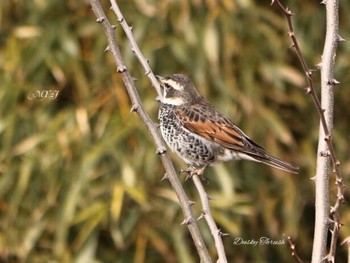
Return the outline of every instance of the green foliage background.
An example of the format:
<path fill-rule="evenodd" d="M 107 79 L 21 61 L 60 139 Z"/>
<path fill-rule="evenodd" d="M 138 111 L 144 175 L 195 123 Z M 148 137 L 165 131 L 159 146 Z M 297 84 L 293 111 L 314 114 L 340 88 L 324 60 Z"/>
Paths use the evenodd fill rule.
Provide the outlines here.
<path fill-rule="evenodd" d="M 64 0 L 43 1 L 3 0 L 0 4 L 0 261 L 5 262 L 199 262 L 186 226 L 180 225 L 184 218 L 168 181 L 161 181 L 164 171 L 146 130 L 135 114 L 129 112 L 131 106 L 110 54 L 104 52 L 106 40 L 102 27 L 96 23 L 88 1 Z M 294 262 L 286 245 L 272 246 L 233 245 L 234 239 L 238 237 L 248 240 L 264 237 L 280 240 L 287 234 L 296 239 L 297 249 L 302 257 L 309 261 L 311 254 L 314 217 L 314 192 L 315 156 L 319 121 L 310 99 L 303 90 L 306 84 L 297 59 L 290 46 L 285 19 L 268 1 L 228 0 L 157 1 L 121 0 L 119 4 L 129 24 L 133 26 L 137 42 L 156 74 L 163 75 L 179 72 L 188 74 L 196 84 L 200 92 L 232 119 L 251 137 L 275 155 L 302 167 L 299 175 L 292 175 L 254 163 L 240 162 L 221 164 L 207 170 L 205 187 L 212 198 L 212 212 L 220 229 L 230 235 L 223 238 L 229 262 Z M 336 90 L 335 126 L 334 137 L 336 149 L 345 181 L 349 186 L 349 118 L 349 43 L 339 45 L 335 74 L 341 83 Z M 294 19 L 297 36 L 310 67 L 320 62 L 325 31 L 325 8 L 316 1 L 284 1 L 296 15 Z M 156 122 L 157 110 L 156 94 L 130 49 L 130 45 L 118 26 L 116 32 L 128 70 L 137 80 L 137 88 L 148 112 Z M 341 1 L 341 36 L 350 40 L 349 1 Z M 29 100 L 27 96 L 39 90 L 59 90 L 58 99 Z M 347 203 L 342 209 L 341 241 L 349 234 L 350 212 Z M 214 258 L 215 252 L 213 241 L 204 221 L 198 221 L 202 232 Z M 192 200 L 199 201 L 192 182 L 182 183 Z M 117 24 L 116 18 L 109 9 L 109 1 L 102 2 L 111 20 Z M 338 246 L 338 260 L 345 260 L 346 246 Z M 178 169 L 184 168 L 184 163 L 174 156 L 174 163 Z M 201 215 L 199 202 L 193 207 L 197 216 Z M 319 72 L 315 71 L 314 79 L 318 89 L 319 85 Z M 334 202 L 335 190 L 333 181 L 330 188 Z"/>

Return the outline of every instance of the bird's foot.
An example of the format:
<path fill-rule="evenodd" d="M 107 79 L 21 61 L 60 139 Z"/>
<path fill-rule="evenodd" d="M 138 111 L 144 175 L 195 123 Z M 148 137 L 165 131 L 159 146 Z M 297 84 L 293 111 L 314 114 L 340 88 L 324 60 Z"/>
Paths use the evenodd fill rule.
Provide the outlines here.
<path fill-rule="evenodd" d="M 207 167 L 209 165 L 205 165 L 202 167 L 198 168 L 194 166 L 190 166 L 185 169 L 180 170 L 180 173 L 185 173 L 187 174 L 187 178 L 186 176 L 185 181 L 192 178 L 195 175 L 199 176 L 203 176 L 204 171 Z"/>

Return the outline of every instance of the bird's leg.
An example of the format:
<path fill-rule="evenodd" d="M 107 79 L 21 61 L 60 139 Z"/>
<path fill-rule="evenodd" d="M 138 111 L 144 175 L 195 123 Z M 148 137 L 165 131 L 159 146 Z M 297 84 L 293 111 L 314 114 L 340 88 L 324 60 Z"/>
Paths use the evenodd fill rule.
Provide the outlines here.
<path fill-rule="evenodd" d="M 190 178 L 191 178 L 195 175 L 199 176 L 203 176 L 204 171 L 208 166 L 208 164 L 204 165 L 203 167 L 199 168 L 196 167 L 192 165 L 188 166 L 188 168 L 180 170 L 181 173 L 187 173 L 187 176 L 185 180 L 186 181 Z"/>

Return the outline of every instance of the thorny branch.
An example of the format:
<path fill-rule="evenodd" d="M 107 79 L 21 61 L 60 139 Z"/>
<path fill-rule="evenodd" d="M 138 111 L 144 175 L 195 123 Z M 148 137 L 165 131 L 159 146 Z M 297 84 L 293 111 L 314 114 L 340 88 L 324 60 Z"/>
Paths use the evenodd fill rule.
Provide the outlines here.
<path fill-rule="evenodd" d="M 337 241 L 339 234 L 339 230 L 341 226 L 339 212 L 340 214 L 340 207 L 344 201 L 344 190 L 345 186 L 343 182 L 343 178 L 339 169 L 340 163 L 336 156 L 333 144 L 332 131 L 333 124 L 332 120 L 332 116 L 325 116 L 326 109 L 322 109 L 321 103 L 316 93 L 312 78 L 312 72 L 309 68 L 302 54 L 300 47 L 296 38 L 291 18 L 293 14 L 290 10 L 282 5 L 279 0 L 272 0 L 272 4 L 276 3 L 286 17 L 289 29 L 289 35 L 291 38 L 298 57 L 305 73 L 308 84 L 306 91 L 310 95 L 319 115 L 320 120 L 324 135 L 324 140 L 328 148 L 327 152 L 321 152 L 321 157 L 329 157 L 332 163 L 333 169 L 335 176 L 335 183 L 337 187 L 337 198 L 335 204 L 330 210 L 330 217 L 329 222 L 332 228 L 331 232 L 332 232 L 330 251 L 326 257 L 329 262 L 334 262 Z M 322 61 L 319 65 L 321 70 L 321 75 L 326 75 L 326 73 L 322 71 L 327 65 L 328 72 L 327 77 L 329 77 L 324 84 L 326 89 L 333 90 L 335 85 L 339 84 L 339 81 L 333 78 L 332 68 L 335 60 L 335 54 L 337 43 L 345 40 L 340 36 L 338 34 L 338 1 L 336 0 L 330 2 L 325 0 L 321 2 L 327 5 L 327 27 L 326 44 L 328 39 L 330 39 L 331 50 L 326 50 L 326 46 L 325 44 L 324 54 Z M 331 28 L 330 32 L 334 35 L 328 35 L 328 29 Z M 331 15 L 329 6 L 332 6 L 333 10 Z M 325 53 L 329 53 L 329 57 L 325 58 Z M 333 98 L 331 98 L 331 103 L 333 103 Z M 315 262 L 319 262 L 316 259 Z"/>
<path fill-rule="evenodd" d="M 212 233 L 219 258 L 217 262 L 220 263 L 227 263 L 227 261 L 221 236 L 220 232 L 217 227 L 215 222 L 210 212 L 210 207 L 208 201 L 207 195 L 203 186 L 201 182 L 197 176 L 192 176 L 193 180 L 199 194 L 202 205 L 203 211 L 206 211 L 205 218 Z M 112 9 L 116 15 L 118 20 L 120 23 L 130 42 L 132 47 L 131 51 L 132 50 L 144 68 L 145 69 L 145 73 L 150 79 L 159 94 L 160 92 L 159 85 L 154 76 L 151 70 L 147 61 L 144 57 L 142 53 L 139 49 L 132 32 L 132 28 L 128 25 L 119 8 L 115 0 L 111 0 Z"/>
<path fill-rule="evenodd" d="M 294 258 L 295 258 L 298 263 L 305 263 L 300 257 L 297 252 L 296 250 L 296 246 L 294 242 L 290 236 L 288 236 L 287 239 L 291 253 Z"/>
<path fill-rule="evenodd" d="M 192 174 L 191 176 L 194 183 L 200 196 L 201 201 L 202 205 L 202 213 L 198 220 L 204 217 L 208 225 L 212 235 L 214 238 L 216 249 L 218 253 L 218 259 L 217 263 L 227 263 L 227 261 L 226 256 L 221 236 L 226 235 L 220 231 L 217 226 L 211 214 L 209 203 L 210 198 L 209 197 L 206 192 L 200 180 L 200 176 L 202 176 L 203 175 Z"/>
<path fill-rule="evenodd" d="M 90 0 L 90 3 L 97 18 L 97 22 L 102 24 L 106 34 L 107 38 L 109 44 L 107 50 L 111 51 L 117 67 L 117 72 L 119 72 L 125 85 L 133 106 L 131 110 L 136 112 L 149 131 L 157 150 L 157 154 L 159 154 L 166 172 L 166 177 L 170 182 L 180 202 L 181 207 L 185 216 L 184 222 L 188 227 L 202 263 L 211 263 L 212 261 L 209 255 L 198 227 L 192 213 L 191 204 L 178 178 L 169 156 L 166 153 L 166 149 L 163 144 L 161 137 L 156 126 L 152 121 L 144 109 L 134 84 L 134 80 L 129 74 L 122 58 L 114 33 L 114 28 L 110 23 L 105 14 L 98 0 Z M 146 61 L 137 47 L 133 37 L 131 36 L 133 47 L 133 51 L 137 54 L 142 56 L 142 62 L 143 66 L 149 68 L 145 71 L 147 76 L 152 76 L 151 79 L 154 79 L 155 86 L 159 85 L 156 80 Z M 130 29 L 126 22 L 119 11 L 119 15 L 118 19 L 120 23 Z M 119 9 L 115 1 L 111 1 L 113 10 L 119 10 Z"/>

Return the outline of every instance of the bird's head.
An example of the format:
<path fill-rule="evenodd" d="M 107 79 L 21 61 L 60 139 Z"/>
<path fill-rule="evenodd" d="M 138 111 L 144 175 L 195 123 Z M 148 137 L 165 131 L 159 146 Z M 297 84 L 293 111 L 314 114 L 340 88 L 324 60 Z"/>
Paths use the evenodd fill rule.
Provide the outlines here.
<path fill-rule="evenodd" d="M 161 103 L 169 105 L 179 106 L 187 103 L 191 103 L 195 101 L 200 97 L 201 97 L 191 80 L 185 75 L 181 74 L 174 74 L 167 77 L 156 76 L 160 83 L 161 89 L 161 96 L 157 97 L 157 98 Z"/>

